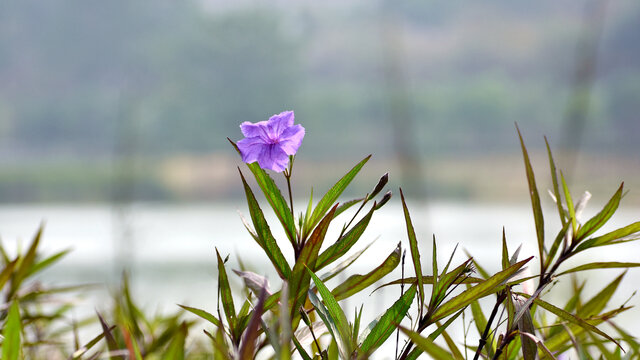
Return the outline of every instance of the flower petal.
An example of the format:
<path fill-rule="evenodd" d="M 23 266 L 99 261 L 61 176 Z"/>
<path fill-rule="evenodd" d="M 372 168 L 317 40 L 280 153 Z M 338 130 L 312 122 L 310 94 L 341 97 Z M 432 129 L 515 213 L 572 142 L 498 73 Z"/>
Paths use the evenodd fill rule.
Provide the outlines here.
<path fill-rule="evenodd" d="M 253 137 L 261 137 L 267 141 L 267 129 L 268 121 L 262 121 L 255 124 L 247 121 L 241 124 L 240 127 L 243 134 L 246 138 Z"/>
<path fill-rule="evenodd" d="M 279 145 L 275 144 L 271 144 L 264 147 L 264 151 L 262 151 L 260 157 L 258 158 L 258 162 L 261 168 L 266 169 L 270 169 L 277 172 L 281 172 L 285 170 L 288 164 L 289 160 L 288 156 L 282 149 Z"/>
<path fill-rule="evenodd" d="M 238 149 L 240 150 L 243 162 L 248 163 L 252 163 L 258 161 L 265 151 L 268 151 L 269 145 L 264 142 L 260 137 L 248 137 L 237 142 Z"/>
<path fill-rule="evenodd" d="M 279 144 L 283 151 L 288 155 L 294 155 L 297 151 L 300 146 L 305 134 L 305 130 L 300 124 L 287 128 L 281 135 Z"/>
<path fill-rule="evenodd" d="M 293 126 L 294 122 L 294 111 L 284 111 L 279 114 L 271 116 L 268 121 L 268 130 L 269 134 L 273 139 L 277 138 L 289 127 Z"/>

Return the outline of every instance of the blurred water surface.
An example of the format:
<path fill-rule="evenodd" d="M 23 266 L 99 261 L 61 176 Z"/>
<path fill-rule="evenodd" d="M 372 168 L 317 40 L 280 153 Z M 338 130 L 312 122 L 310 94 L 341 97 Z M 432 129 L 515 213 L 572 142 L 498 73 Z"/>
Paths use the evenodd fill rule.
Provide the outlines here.
<path fill-rule="evenodd" d="M 149 310 L 172 311 L 176 309 L 175 304 L 186 304 L 206 309 L 214 309 L 216 305 L 216 277 L 215 247 L 224 255 L 230 254 L 228 269 L 239 269 L 239 258 L 249 270 L 269 276 L 273 288 L 279 288 L 278 276 L 269 268 L 269 261 L 243 227 L 237 210 L 246 211 L 241 202 L 210 205 L 185 205 L 137 204 L 125 209 L 101 205 L 5 205 L 0 208 L 0 234 L 4 244 L 10 248 L 17 244 L 27 245 L 40 223 L 46 221 L 42 246 L 49 253 L 70 247 L 74 251 L 40 278 L 48 283 L 61 284 L 99 283 L 82 305 L 88 312 L 109 306 L 104 296 L 117 287 L 123 268 L 128 268 L 135 297 Z M 535 233 L 530 207 L 526 204 L 516 205 L 441 202 L 428 204 L 408 201 L 419 240 L 425 273 L 430 273 L 431 235 L 436 234 L 439 262 L 442 267 L 455 247 L 460 245 L 452 263 L 459 263 L 466 258 L 465 250 L 490 271 L 498 271 L 496 258 L 500 252 L 502 227 L 505 227 L 511 253 L 522 243 L 521 259 L 536 254 Z M 371 242 L 375 242 L 346 274 L 331 281 L 329 287 L 335 286 L 349 275 L 366 272 L 379 264 L 401 241 L 404 248 L 408 247 L 402 210 L 398 203 L 393 202 L 374 215 L 370 226 L 352 252 L 359 250 Z M 400 290 L 396 288 L 386 288 L 370 297 L 373 287 L 344 302 L 344 308 L 350 311 L 364 302 L 366 308 L 364 320 L 370 321 L 394 302 Z M 636 262 L 640 244 L 630 243 L 588 252 L 576 261 L 623 261 Z M 598 291 L 621 270 L 583 272 L 579 278 L 589 280 L 585 289 L 586 297 Z M 631 296 L 640 280 L 638 270 L 631 269 L 618 292 L 609 304 L 611 308 L 618 306 Z M 603 231 L 626 225 L 637 220 L 640 209 L 622 207 Z M 620 322 L 637 334 L 640 328 L 635 319 L 639 313 L 633 309 Z M 570 280 L 567 276 L 556 287 L 552 295 L 562 303 L 563 289 L 569 289 Z M 555 236 L 559 225 L 551 219 L 554 209 L 548 209 L 547 237 Z M 330 244 L 337 236 L 340 229 L 335 225 L 330 230 L 325 244 Z M 284 239 L 283 233 L 278 231 L 277 220 L 271 216 L 270 221 L 277 238 Z M 400 267 L 384 279 L 389 281 L 400 277 Z M 407 261 L 406 268 L 407 277 L 413 274 L 412 265 Z M 597 211 L 596 207 L 587 209 L 585 219 Z M 240 280 L 231 274 L 231 281 L 239 287 Z M 293 254 L 285 249 L 284 254 L 291 260 Z M 339 220 L 348 221 L 348 215 L 343 214 Z M 281 241 L 281 246 L 286 249 L 288 244 Z M 531 268 L 537 268 L 537 263 L 532 262 Z"/>

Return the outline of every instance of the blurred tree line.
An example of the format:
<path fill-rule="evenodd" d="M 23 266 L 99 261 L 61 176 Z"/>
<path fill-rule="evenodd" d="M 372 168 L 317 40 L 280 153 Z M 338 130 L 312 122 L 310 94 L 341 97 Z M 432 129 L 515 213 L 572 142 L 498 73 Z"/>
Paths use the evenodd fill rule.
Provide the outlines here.
<path fill-rule="evenodd" d="M 170 156 L 221 152 L 234 157 L 225 137 L 240 138 L 238 126 L 241 121 L 258 121 L 283 110 L 293 109 L 309 135 L 300 151 L 309 159 L 324 161 L 346 153 L 358 158 L 363 150 L 391 160 L 399 146 L 392 141 L 395 117 L 393 98 L 406 110 L 401 113 L 412 130 L 405 135 L 418 159 L 467 153 L 517 152 L 512 122 L 518 121 L 528 133 L 554 135 L 561 131 L 564 112 L 571 92 L 571 75 L 576 63 L 576 47 L 584 33 L 583 12 L 589 1 L 571 3 L 492 1 L 481 4 L 427 1 L 331 2 L 322 6 L 284 1 L 268 7 L 257 2 L 192 1 L 58 0 L 43 2 L 29 0 L 0 3 L 0 166 L 0 199 L 11 201 L 51 199 L 103 199 L 109 196 L 108 184 L 126 159 L 137 159 L 127 166 L 143 174 Z M 618 154 L 638 153 L 640 100 L 640 4 L 631 0 L 609 6 L 598 54 L 597 72 L 591 98 L 582 150 Z M 170 191 L 151 176 L 141 176 L 147 198 L 171 198 Z M 398 36 L 384 36 L 393 28 Z"/>

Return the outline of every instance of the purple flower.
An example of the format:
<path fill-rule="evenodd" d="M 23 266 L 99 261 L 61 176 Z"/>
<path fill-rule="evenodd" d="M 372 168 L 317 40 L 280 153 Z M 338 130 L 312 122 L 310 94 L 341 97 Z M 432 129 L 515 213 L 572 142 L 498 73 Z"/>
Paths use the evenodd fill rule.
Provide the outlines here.
<path fill-rule="evenodd" d="M 264 169 L 270 169 L 277 172 L 281 172 L 285 170 L 289 161 L 289 155 L 294 155 L 300 146 L 306 130 L 300 125 L 294 125 L 294 111 L 286 111 L 273 116 L 267 121 L 262 121 L 254 124 L 249 122 L 245 122 L 240 125 L 241 130 L 245 138 L 236 143 L 242 155 L 242 160 L 246 163 L 252 163 L 257 161 L 260 167 Z"/>

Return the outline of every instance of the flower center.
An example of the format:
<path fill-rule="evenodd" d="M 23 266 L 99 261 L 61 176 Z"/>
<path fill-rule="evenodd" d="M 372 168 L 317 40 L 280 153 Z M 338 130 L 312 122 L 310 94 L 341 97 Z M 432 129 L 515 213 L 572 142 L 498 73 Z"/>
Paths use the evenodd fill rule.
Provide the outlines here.
<path fill-rule="evenodd" d="M 275 136 L 268 136 L 267 141 L 267 143 L 272 144 L 278 144 L 280 141 L 279 137 Z"/>

